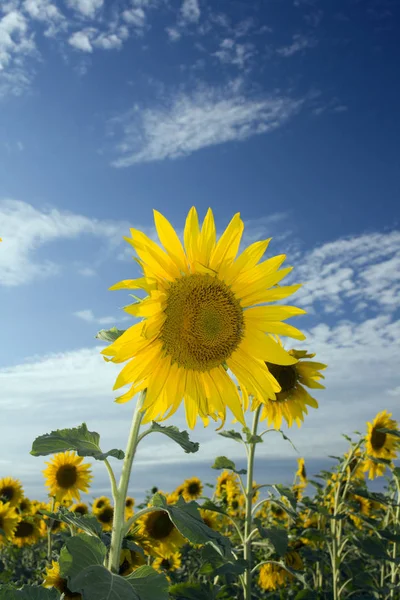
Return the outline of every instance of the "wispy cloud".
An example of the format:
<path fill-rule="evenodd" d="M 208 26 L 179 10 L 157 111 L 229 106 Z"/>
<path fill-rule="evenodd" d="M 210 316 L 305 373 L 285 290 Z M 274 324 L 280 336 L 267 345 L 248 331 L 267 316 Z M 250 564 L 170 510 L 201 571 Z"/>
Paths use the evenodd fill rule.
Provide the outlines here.
<path fill-rule="evenodd" d="M 67 0 L 68 6 L 82 15 L 86 17 L 93 18 L 96 14 L 99 9 L 101 9 L 104 3 L 104 0 Z"/>
<path fill-rule="evenodd" d="M 237 91 L 235 84 L 222 88 L 210 88 L 206 87 L 189 94 L 181 93 L 171 98 L 169 102 L 164 101 L 163 107 L 145 108 L 138 105 L 120 117 L 114 119 L 109 123 L 113 130 L 122 130 L 122 140 L 116 149 L 120 156 L 111 163 L 117 167 L 126 167 L 137 163 L 161 160 L 168 158 L 173 159 L 191 154 L 197 150 L 230 141 L 242 141 L 252 136 L 267 133 L 281 126 L 301 109 L 303 101 L 281 95 L 265 96 L 258 98 L 251 98 Z"/>
<path fill-rule="evenodd" d="M 10 93 L 14 95 L 20 95 L 29 84 L 31 75 L 26 65 L 27 58 L 35 55 L 37 51 L 32 32 L 30 32 L 27 20 L 20 10 L 12 9 L 0 17 L 0 98 Z"/>
<path fill-rule="evenodd" d="M 80 319 L 89 323 L 95 323 L 101 325 L 114 325 L 116 321 L 115 317 L 110 316 L 104 317 L 96 317 L 91 309 L 86 309 L 74 312 L 73 315 Z"/>
<path fill-rule="evenodd" d="M 200 14 L 201 14 L 199 5 L 198 0 L 183 0 L 181 8 L 181 17 L 184 23 L 196 23 L 200 18 Z"/>
<path fill-rule="evenodd" d="M 237 67 L 242 70 L 246 68 L 249 62 L 254 56 L 256 52 L 255 47 L 252 43 L 239 43 L 233 39 L 229 38 L 225 38 L 220 43 L 219 49 L 213 54 L 224 64 L 228 64 Z"/>
<path fill-rule="evenodd" d="M 290 57 L 297 53 L 305 50 L 306 49 L 315 47 L 317 44 L 317 40 L 312 37 L 308 37 L 301 34 L 295 34 L 292 39 L 292 43 L 288 45 L 280 47 L 276 50 L 277 54 L 278 54 L 284 57 Z"/>
<path fill-rule="evenodd" d="M 93 47 L 90 38 L 94 35 L 94 30 L 88 29 L 73 33 L 70 37 L 68 41 L 71 46 L 78 50 L 91 53 L 93 52 Z"/>

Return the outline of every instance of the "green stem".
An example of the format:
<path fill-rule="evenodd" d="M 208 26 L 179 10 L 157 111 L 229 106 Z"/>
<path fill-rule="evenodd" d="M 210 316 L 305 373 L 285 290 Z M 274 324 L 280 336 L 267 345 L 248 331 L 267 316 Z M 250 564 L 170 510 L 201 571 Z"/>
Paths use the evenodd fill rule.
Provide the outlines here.
<path fill-rule="evenodd" d="M 54 523 L 54 519 L 49 519 L 49 522 L 47 530 L 47 558 L 49 563 L 51 564 L 52 539 L 51 536 L 51 529 Z M 55 495 L 52 499 L 52 511 L 54 514 L 55 508 L 55 504 L 56 502 Z"/>
<path fill-rule="evenodd" d="M 397 555 L 397 549 L 398 545 L 396 541 L 393 544 L 393 551 L 392 555 L 393 561 L 391 565 L 391 583 L 393 587 L 390 592 L 390 598 L 395 598 L 394 594 L 397 575 L 397 565 L 396 561 Z M 394 528 L 397 534 L 397 528 L 400 522 L 400 482 L 398 477 L 394 476 L 395 481 L 397 490 L 397 498 L 395 514 Z"/>
<path fill-rule="evenodd" d="M 137 402 L 133 417 L 120 478 L 118 488 L 114 490 L 115 498 L 114 514 L 110 548 L 109 565 L 109 570 L 118 574 L 120 557 L 125 519 L 125 504 L 132 466 L 137 446 L 140 426 L 143 415 L 141 411 L 144 402 L 145 392 L 141 392 L 140 396 Z"/>
<path fill-rule="evenodd" d="M 114 502 L 114 504 L 116 503 L 117 491 L 117 485 L 114 473 L 112 468 L 108 460 L 109 459 L 106 459 L 103 461 L 106 467 L 109 474 L 110 481 L 112 490 L 112 494 Z"/>
<path fill-rule="evenodd" d="M 252 528 L 252 511 L 253 483 L 254 461 L 256 443 L 249 443 L 249 448 L 247 464 L 247 475 L 246 498 L 246 512 L 244 538 L 244 558 L 247 562 L 247 566 L 244 575 L 244 600 L 251 600 L 252 590 L 252 578 L 251 555 L 251 540 L 250 535 Z M 256 410 L 254 414 L 252 429 L 252 434 L 254 437 L 257 433 L 257 430 L 262 404 Z"/>

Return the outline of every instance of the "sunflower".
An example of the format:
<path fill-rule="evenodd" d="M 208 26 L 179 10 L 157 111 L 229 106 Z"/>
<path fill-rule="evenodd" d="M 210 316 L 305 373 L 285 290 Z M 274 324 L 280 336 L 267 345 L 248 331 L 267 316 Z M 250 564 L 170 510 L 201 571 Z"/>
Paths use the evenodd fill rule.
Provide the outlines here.
<path fill-rule="evenodd" d="M 201 228 L 194 206 L 188 213 L 184 230 L 184 247 L 170 223 L 158 212 L 154 210 L 155 226 L 163 249 L 141 231 L 131 229 L 131 238 L 124 238 L 132 245 L 138 256 L 137 261 L 143 272 L 139 279 L 124 280 L 110 289 L 143 289 L 147 297 L 124 308 L 127 313 L 142 320 L 132 326 L 102 352 L 107 359 L 119 364 L 128 361 L 115 381 L 114 390 L 129 384 L 131 388 L 115 400 L 122 403 L 131 400 L 138 391 L 147 390 L 142 409 L 145 413 L 144 422 L 165 419 L 175 413 L 183 398 L 189 427 L 193 428 L 199 415 L 207 425 L 209 416 L 224 421 L 227 406 L 241 423 L 245 426 L 242 402 L 237 387 L 227 370 L 237 378 L 241 389 L 254 396 L 275 399 L 280 386 L 268 370 L 265 361 L 281 365 L 291 365 L 297 362 L 295 356 L 288 354 L 268 333 L 304 339 L 302 332 L 282 322 L 288 318 L 306 312 L 295 307 L 264 305 L 287 297 L 299 289 L 300 285 L 277 286 L 293 267 L 278 270 L 286 258 L 283 254 L 259 263 L 267 248 L 270 240 L 255 242 L 237 257 L 244 226 L 239 214 L 235 215 L 217 242 L 213 213 L 209 208 Z"/>
<path fill-rule="evenodd" d="M 214 512 L 206 509 L 200 509 L 200 514 L 203 520 L 203 521 L 210 529 L 217 530 L 220 528 L 217 513 Z"/>
<path fill-rule="evenodd" d="M 219 497 L 226 495 L 226 487 L 229 481 L 230 482 L 236 486 L 237 492 L 239 492 L 239 486 L 238 479 L 237 475 L 228 471 L 224 471 L 217 477 L 216 490 L 216 496 Z"/>
<path fill-rule="evenodd" d="M 236 496 L 232 496 L 228 501 L 227 511 L 229 515 L 235 517 L 240 516 L 244 512 L 245 506 L 245 497 L 241 494 L 237 494 Z"/>
<path fill-rule="evenodd" d="M 168 556 L 167 558 L 163 557 L 159 557 L 155 559 L 152 565 L 154 569 L 160 572 L 168 572 L 175 571 L 181 567 L 181 557 L 179 552 L 176 552 Z"/>
<path fill-rule="evenodd" d="M 16 530 L 20 517 L 16 511 L 15 507 L 11 506 L 10 507 L 10 503 L 4 503 L 0 500 L 0 529 L 3 530 L 5 535 L 0 534 L 0 547 L 5 543 L 6 539 L 12 538 Z"/>
<path fill-rule="evenodd" d="M 114 508 L 110 505 L 106 505 L 100 510 L 96 514 L 97 519 L 101 524 L 104 531 L 111 531 L 112 529 L 114 513 Z"/>
<path fill-rule="evenodd" d="M 49 466 L 43 472 L 46 479 L 45 485 L 50 488 L 50 495 L 55 497 L 58 502 L 65 500 L 69 501 L 75 499 L 80 501 L 80 491 L 87 492 L 92 478 L 90 471 L 90 465 L 86 464 L 82 464 L 83 458 L 76 455 L 76 452 L 68 452 L 59 453 L 54 456 L 51 462 L 45 463 Z"/>
<path fill-rule="evenodd" d="M 194 476 L 193 478 L 185 480 L 183 486 L 183 490 L 182 495 L 184 500 L 188 502 L 192 500 L 195 500 L 201 496 L 203 491 L 203 485 L 200 479 Z"/>
<path fill-rule="evenodd" d="M 130 497 L 128 496 L 125 501 L 125 508 L 131 510 L 132 510 L 135 505 L 135 501 L 133 497 Z"/>
<path fill-rule="evenodd" d="M 347 471 L 348 477 L 354 479 L 359 480 L 363 480 L 365 476 L 364 473 L 364 455 L 358 447 L 357 450 L 354 452 L 349 464 L 347 467 Z M 349 458 L 350 452 L 349 452 L 344 455 L 344 459 L 346 460 Z"/>
<path fill-rule="evenodd" d="M 277 522 L 278 523 L 286 523 L 289 519 L 288 512 L 287 514 L 286 510 L 279 505 L 274 502 L 271 502 L 270 507 L 270 509 L 273 521 Z M 285 503 L 285 498 L 283 498 L 281 503 Z"/>
<path fill-rule="evenodd" d="M 75 513 L 84 516 L 82 515 L 87 515 L 89 512 L 89 508 L 87 504 L 83 503 L 76 503 L 71 506 L 70 510 Z"/>
<path fill-rule="evenodd" d="M 38 541 L 42 534 L 40 527 L 39 519 L 31 516 L 27 516 L 23 515 L 21 519 L 18 523 L 14 533 L 13 542 L 16 546 L 21 547 L 34 544 Z"/>
<path fill-rule="evenodd" d="M 100 496 L 102 497 L 96 498 L 93 502 L 92 507 L 92 511 L 95 515 L 97 513 L 107 506 L 111 505 L 110 499 L 105 496 Z"/>
<path fill-rule="evenodd" d="M 128 575 L 133 572 L 136 568 L 146 564 L 146 560 L 143 554 L 129 549 L 122 549 L 121 551 L 120 560 L 119 575 L 124 576 Z"/>
<path fill-rule="evenodd" d="M 19 480 L 9 477 L 4 478 L 0 479 L 0 501 L 7 503 L 11 506 L 18 506 L 24 495 L 22 486 Z"/>
<path fill-rule="evenodd" d="M 65 600 L 79 600 L 83 597 L 78 593 L 73 593 L 68 589 L 67 584 L 67 580 L 61 577 L 60 572 L 60 567 L 58 562 L 52 560 L 52 566 L 46 568 L 46 575 L 42 585 L 46 588 L 50 588 L 54 587 L 62 594 Z"/>
<path fill-rule="evenodd" d="M 137 520 L 138 529 L 138 534 L 148 540 L 150 544 L 150 553 L 154 556 L 168 557 L 173 554 L 183 546 L 187 541 L 176 528 L 166 511 L 159 510 L 150 512 Z"/>
<path fill-rule="evenodd" d="M 314 358 L 315 354 L 309 354 L 305 351 L 292 349 L 287 353 L 296 359 L 296 364 L 290 364 L 284 365 L 267 362 L 267 366 L 270 372 L 280 385 L 281 389 L 276 395 L 274 399 L 269 398 L 253 398 L 252 410 L 263 404 L 260 420 L 266 419 L 269 425 L 279 429 L 284 418 L 289 428 L 295 421 L 299 428 L 304 419 L 304 415 L 308 413 L 307 407 L 318 408 L 318 403 L 307 391 L 304 386 L 311 388 L 326 389 L 318 380 L 325 377 L 318 371 L 325 369 L 327 365 L 306 359 Z"/>
<path fill-rule="evenodd" d="M 292 490 L 293 494 L 294 495 L 297 502 L 300 502 L 303 496 L 305 485 L 300 483 L 301 484 L 296 484 L 292 486 Z"/>
<path fill-rule="evenodd" d="M 350 518 L 358 529 L 362 529 L 363 521 L 358 515 L 359 514 L 366 516 L 369 516 L 371 509 L 370 501 L 366 498 L 355 494 L 352 494 L 349 499 L 353 507 L 354 513 L 349 515 Z"/>
<path fill-rule="evenodd" d="M 261 566 L 260 570 L 258 583 L 261 589 L 265 590 L 272 591 L 284 586 L 288 582 L 293 580 L 294 576 L 279 565 L 274 563 L 268 563 Z M 286 553 L 284 557 L 284 562 L 286 566 L 294 570 L 303 570 L 303 563 L 301 558 L 297 551 L 292 550 Z"/>
<path fill-rule="evenodd" d="M 368 456 L 377 459 L 385 459 L 391 461 L 397 458 L 397 450 L 400 443 L 399 439 L 387 433 L 380 431 L 382 429 L 397 430 L 397 422 L 389 417 L 392 415 L 385 410 L 377 414 L 373 422 L 367 423 L 368 429 L 366 440 L 366 452 Z M 376 463 L 370 458 L 366 459 L 363 471 L 368 472 L 369 479 L 374 479 L 375 477 L 383 475 L 386 469 L 386 465 L 382 463 Z"/>
<path fill-rule="evenodd" d="M 308 482 L 307 479 L 307 474 L 305 466 L 305 462 L 304 458 L 300 458 L 297 460 L 298 464 L 298 469 L 295 475 L 295 476 L 299 478 L 301 484 L 305 486 L 306 486 Z"/>

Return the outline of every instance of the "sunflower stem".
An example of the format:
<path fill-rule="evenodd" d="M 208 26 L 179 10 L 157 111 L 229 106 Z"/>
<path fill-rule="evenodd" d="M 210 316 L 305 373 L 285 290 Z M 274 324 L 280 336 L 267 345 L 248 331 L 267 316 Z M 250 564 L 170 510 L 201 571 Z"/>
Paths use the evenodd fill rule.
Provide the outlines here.
<path fill-rule="evenodd" d="M 47 555 L 48 561 L 51 565 L 52 540 L 51 535 L 51 529 L 53 525 L 54 521 L 53 519 L 49 519 L 49 522 L 47 530 Z M 52 499 L 52 512 L 54 513 L 55 509 L 56 497 L 55 499 L 55 495 Z"/>
<path fill-rule="evenodd" d="M 244 558 L 247 562 L 247 566 L 244 575 L 244 600 L 251 600 L 252 590 L 252 577 L 251 554 L 251 542 L 250 533 L 252 529 L 252 516 L 253 479 L 255 451 L 256 445 L 255 443 L 248 443 L 247 475 L 246 498 L 246 512 L 244 538 Z M 256 410 L 253 417 L 252 436 L 256 435 L 262 404 Z"/>
<path fill-rule="evenodd" d="M 392 588 L 390 592 L 390 598 L 395 598 L 394 594 L 397 575 L 397 571 L 398 565 L 396 561 L 397 555 L 398 543 L 394 541 L 392 555 L 393 561 L 391 565 L 391 580 Z M 394 475 L 394 478 L 397 490 L 397 498 L 395 514 L 394 527 L 396 531 L 400 521 L 400 481 L 398 476 Z"/>
<path fill-rule="evenodd" d="M 115 501 L 109 560 L 109 570 L 118 574 L 121 548 L 125 522 L 125 504 L 132 466 L 138 442 L 140 425 L 143 417 L 141 410 L 144 402 L 145 394 L 144 390 L 140 395 L 135 407 L 135 411 L 133 416 L 122 469 L 118 487 L 115 491 Z"/>

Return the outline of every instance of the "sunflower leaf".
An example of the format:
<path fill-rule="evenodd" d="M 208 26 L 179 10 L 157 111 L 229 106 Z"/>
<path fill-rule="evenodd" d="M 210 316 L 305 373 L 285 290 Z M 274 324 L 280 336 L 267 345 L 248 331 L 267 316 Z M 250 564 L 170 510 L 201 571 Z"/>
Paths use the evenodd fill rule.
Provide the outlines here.
<path fill-rule="evenodd" d="M 236 470 L 236 468 L 235 463 L 226 457 L 224 456 L 220 456 L 215 459 L 213 466 L 212 464 L 213 469 L 221 470 L 223 469 L 227 469 L 232 471 L 238 474 L 246 474 L 247 470 L 246 469 Z"/>
<path fill-rule="evenodd" d="M 400 431 L 387 428 L 380 428 L 375 431 L 377 431 L 381 433 L 394 436 L 400 438 Z"/>
<path fill-rule="evenodd" d="M 225 515 L 227 514 L 225 510 L 217 505 L 213 502 L 211 500 L 207 499 L 208 500 L 205 500 L 201 506 L 201 509 L 206 510 L 210 510 L 210 511 Z"/>
<path fill-rule="evenodd" d="M 273 546 L 276 552 L 281 556 L 285 556 L 288 546 L 289 540 L 287 531 L 284 529 L 276 527 L 266 528 L 263 527 L 259 518 L 255 518 L 254 522 L 262 538 L 269 540 Z"/>
<path fill-rule="evenodd" d="M 70 511 L 65 506 L 60 506 L 57 513 L 42 509 L 38 512 L 47 516 L 54 520 L 63 522 L 80 529 L 84 530 L 87 534 L 92 536 L 96 534 L 99 538 L 102 532 L 102 527 L 98 520 L 92 515 L 83 515 Z"/>
<path fill-rule="evenodd" d="M 163 573 L 159 573 L 149 566 L 143 565 L 129 575 L 124 577 L 125 580 L 129 582 L 135 592 L 141 600 L 168 600 L 168 581 L 166 577 Z"/>
<path fill-rule="evenodd" d="M 296 509 L 297 503 L 297 501 L 293 493 L 290 488 L 286 487 L 281 484 L 274 484 L 272 487 L 282 496 L 286 497 L 289 501 L 293 509 Z"/>
<path fill-rule="evenodd" d="M 240 432 L 237 432 L 233 430 L 228 430 L 230 431 L 225 431 L 219 432 L 219 435 L 226 438 L 232 439 L 238 442 L 242 442 L 243 444 L 243 438 Z"/>
<path fill-rule="evenodd" d="M 132 586 L 126 579 L 107 570 L 104 566 L 98 565 L 92 565 L 84 569 L 68 582 L 68 586 L 71 591 L 75 593 L 81 593 L 85 600 L 98 600 L 106 598 L 109 600 L 141 600 L 140 596 L 136 593 Z"/>
<path fill-rule="evenodd" d="M 186 453 L 196 453 L 199 449 L 199 442 L 192 442 L 189 438 L 188 431 L 181 431 L 175 426 L 162 426 L 157 423 L 153 421 L 151 427 L 145 431 L 146 436 L 147 435 L 154 432 L 162 433 L 170 438 L 180 445 Z"/>
<path fill-rule="evenodd" d="M 106 554 L 106 547 L 98 538 L 84 534 L 79 534 L 67 539 L 60 553 L 59 563 L 61 576 L 65 578 L 73 578 L 86 568 L 95 565 L 103 565 Z"/>
<path fill-rule="evenodd" d="M 35 586 L 25 585 L 18 590 L 14 587 L 8 586 L 1 586 L 0 595 L 0 600 L 59 600 L 60 596 L 58 591 L 55 588 L 47 589 L 42 586 Z"/>
<path fill-rule="evenodd" d="M 30 454 L 34 456 L 43 456 L 59 452 L 72 451 L 76 451 L 79 456 L 91 457 L 97 460 L 104 460 L 110 456 L 112 456 L 120 460 L 124 458 L 124 452 L 121 450 L 113 449 L 105 453 L 103 453 L 99 445 L 100 439 L 100 435 L 96 432 L 90 432 L 87 427 L 86 423 L 82 423 L 80 426 L 68 429 L 60 429 L 44 435 L 40 436 L 34 440 Z"/>
<path fill-rule="evenodd" d="M 112 329 L 107 330 L 103 329 L 98 332 L 95 337 L 96 338 L 103 341 L 108 342 L 113 342 L 121 336 L 127 330 L 120 330 L 115 327 L 110 328 Z"/>

